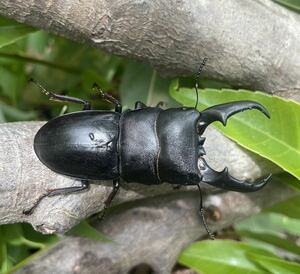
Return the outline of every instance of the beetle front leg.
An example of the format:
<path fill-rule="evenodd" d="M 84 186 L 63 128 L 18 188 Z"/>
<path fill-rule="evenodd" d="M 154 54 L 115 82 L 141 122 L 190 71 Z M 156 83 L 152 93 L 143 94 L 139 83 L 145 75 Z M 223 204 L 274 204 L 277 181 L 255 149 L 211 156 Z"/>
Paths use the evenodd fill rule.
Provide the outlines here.
<path fill-rule="evenodd" d="M 205 208 L 203 206 L 203 200 L 202 191 L 200 185 L 201 184 L 197 184 L 197 185 L 199 192 L 200 199 L 199 204 L 199 212 L 202 219 L 202 221 L 207 232 L 211 240 L 214 240 L 215 238 L 214 234 L 211 232 L 206 221 L 205 212 Z"/>
<path fill-rule="evenodd" d="M 101 221 L 103 220 L 107 210 L 110 207 L 111 203 L 115 197 L 118 192 L 118 191 L 120 187 L 120 178 L 113 180 L 113 189 L 106 200 L 105 200 L 104 204 L 104 208 L 103 208 L 102 212 L 98 218 L 100 222 Z"/>

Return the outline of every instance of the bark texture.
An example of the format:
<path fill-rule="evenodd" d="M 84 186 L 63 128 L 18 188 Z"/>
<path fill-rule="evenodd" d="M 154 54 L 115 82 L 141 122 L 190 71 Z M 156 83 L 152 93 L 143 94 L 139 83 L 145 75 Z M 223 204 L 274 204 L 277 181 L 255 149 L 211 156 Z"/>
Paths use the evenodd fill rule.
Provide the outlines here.
<path fill-rule="evenodd" d="M 149 63 L 164 75 L 173 76 L 194 75 L 204 57 L 208 57 L 209 61 L 204 73 L 205 77 L 228 82 L 233 86 L 275 93 L 279 90 L 284 97 L 299 100 L 300 76 L 300 19 L 299 15 L 269 0 L 244 1 L 232 0 L 125 0 L 95 0 L 89 1 L 67 0 L 63 1 L 55 0 L 42 1 L 38 0 L 25 1 L 9 0 L 1 0 L 0 14 L 13 18 L 17 20 L 70 38 L 74 40 L 102 48 L 109 52 L 122 55 Z"/>
<path fill-rule="evenodd" d="M 198 214 L 199 202 L 199 196 L 192 192 L 176 193 L 148 198 L 135 203 L 130 202 L 113 210 L 102 223 L 94 225 L 111 238 L 112 242 L 102 242 L 81 238 L 68 238 L 60 242 L 17 272 L 21 274 L 83 273 L 125 274 L 138 265 L 147 264 L 156 274 L 170 274 L 182 249 L 192 242 L 206 235 L 203 225 Z M 274 183 L 258 193 L 245 194 L 230 192 L 207 196 L 206 205 L 210 210 L 208 216 L 211 228 L 217 230 L 230 225 L 246 216 L 253 214 L 279 200 L 286 199 L 295 194 L 290 190 Z M 63 263 L 56 263 L 62 261 Z"/>
<path fill-rule="evenodd" d="M 23 214 L 23 210 L 29 209 L 41 195 L 45 194 L 47 190 L 57 188 L 72 186 L 80 183 L 51 171 L 40 162 L 33 151 L 33 139 L 38 129 L 42 126 L 43 122 L 27 122 L 23 123 L 10 123 L 0 125 L 0 208 L 0 223 L 28 222 L 32 224 L 36 230 L 46 233 L 64 233 L 81 220 L 103 209 L 103 203 L 111 190 L 112 182 L 101 181 L 91 185 L 90 189 L 82 193 L 44 198 L 32 214 L 28 216 Z M 207 132 L 206 150 L 208 163 L 213 167 L 219 170 L 223 169 L 225 163 L 229 167 L 230 173 L 239 178 L 256 178 L 271 172 L 275 173 L 281 171 L 270 162 L 244 150 L 215 130 L 210 128 Z M 116 203 L 169 192 L 173 192 L 172 185 L 163 184 L 158 186 L 146 186 L 139 184 L 123 184 L 124 188 L 120 192 L 115 201 Z"/>

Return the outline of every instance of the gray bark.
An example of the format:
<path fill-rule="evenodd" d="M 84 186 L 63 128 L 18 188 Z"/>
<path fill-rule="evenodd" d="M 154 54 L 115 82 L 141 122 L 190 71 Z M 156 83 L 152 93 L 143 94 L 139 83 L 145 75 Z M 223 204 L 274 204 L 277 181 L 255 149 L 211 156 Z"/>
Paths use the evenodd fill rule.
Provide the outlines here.
<path fill-rule="evenodd" d="M 206 235 L 204 228 L 198 213 L 199 204 L 198 195 L 192 192 L 158 196 L 142 200 L 138 202 L 128 203 L 123 207 L 118 207 L 101 223 L 95 226 L 109 236 L 112 242 L 102 242 L 81 238 L 68 238 L 60 242 L 24 267 L 15 273 L 21 274 L 84 273 L 124 274 L 134 267 L 143 263 L 149 265 L 157 274 L 170 274 L 173 267 L 181 251 L 190 243 Z M 246 194 L 230 192 L 208 196 L 206 200 L 206 205 L 209 210 L 208 218 L 212 229 L 218 230 L 228 226 L 239 220 L 279 201 L 295 195 L 292 191 L 274 182 L 262 191 L 250 194 Z"/>
<path fill-rule="evenodd" d="M 105 49 L 110 52 L 147 62 L 156 68 L 162 74 L 171 76 L 194 75 L 197 70 L 202 59 L 207 56 L 209 60 L 203 76 L 214 79 L 229 82 L 232 86 L 275 93 L 278 89 L 285 98 L 299 99 L 300 77 L 300 16 L 269 0 L 244 1 L 232 0 L 198 0 L 111 0 L 77 1 L 73 0 L 59 1 L 50 1 L 33 0 L 29 1 L 1 0 L 0 14 L 75 40 Z"/>
<path fill-rule="evenodd" d="M 49 197 L 42 200 L 31 216 L 27 216 L 22 213 L 24 209 L 29 209 L 41 195 L 49 189 L 72 186 L 80 183 L 71 179 L 52 172 L 39 161 L 33 150 L 33 139 L 35 134 L 44 122 L 27 122 L 23 123 L 12 123 L 0 125 L 0 208 L 0 223 L 28 222 L 33 225 L 35 229 L 44 233 L 64 233 L 81 220 L 103 209 L 103 202 L 111 190 L 112 183 L 102 181 L 92 185 L 89 190 L 81 193 L 64 196 Z M 232 175 L 242 179 L 248 178 L 253 179 L 264 175 L 270 172 L 281 172 L 278 168 L 270 162 L 244 150 L 215 130 L 211 128 L 206 132 L 207 140 L 205 146 L 207 153 L 206 159 L 211 166 L 219 170 L 223 169 L 226 163 Z M 127 201 L 174 191 L 170 185 L 164 184 L 157 186 L 146 186 L 138 184 L 124 184 L 115 202 L 116 204 Z M 271 197 L 276 201 L 277 197 Z M 207 191 L 213 189 L 208 187 Z"/>

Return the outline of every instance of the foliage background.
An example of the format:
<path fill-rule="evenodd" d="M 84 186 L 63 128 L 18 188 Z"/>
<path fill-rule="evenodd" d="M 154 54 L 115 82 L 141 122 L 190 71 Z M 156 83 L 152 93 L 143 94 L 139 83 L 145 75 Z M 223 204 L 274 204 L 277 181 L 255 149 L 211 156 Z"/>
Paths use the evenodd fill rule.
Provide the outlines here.
<path fill-rule="evenodd" d="M 48 120 L 65 112 L 67 107 L 58 103 L 49 101 L 35 86 L 27 81 L 31 76 L 48 89 L 56 92 L 89 100 L 95 109 L 110 109 L 111 106 L 100 100 L 99 96 L 91 91 L 92 84 L 96 82 L 106 91 L 120 99 L 125 108 L 133 107 L 135 101 L 140 100 L 151 106 L 163 100 L 168 107 L 179 105 L 170 97 L 168 91 L 172 80 L 162 78 L 149 66 L 104 53 L 98 49 L 94 49 L 18 23 L 5 18 L 0 18 L 0 123 L 9 122 L 35 120 Z M 217 241 L 201 241 L 190 246 L 178 259 L 180 263 L 203 273 L 240 273 L 244 271 L 251 273 L 300 273 L 300 200 L 299 196 L 273 207 L 261 213 L 251 217 L 220 233 Z M 27 224 L 0 225 L 0 265 L 1 273 L 12 271 L 28 262 L 42 250 L 66 236 L 43 235 L 35 231 Z M 103 236 L 89 225 L 87 220 L 76 227 L 69 233 L 99 240 L 103 240 Z M 277 176 L 276 180 L 290 185 L 299 191 L 299 182 L 287 173 Z M 233 88 L 224 83 L 219 83 L 208 79 L 201 81 L 202 88 L 213 88 L 218 90 L 222 88 Z M 192 79 L 180 79 L 181 85 L 188 86 L 194 85 Z M 71 112 L 80 109 L 80 106 L 70 104 L 67 111 Z M 187 92 L 181 97 L 175 99 L 180 102 L 185 102 Z M 204 90 L 201 94 L 203 102 L 207 98 Z M 218 95 L 210 93 L 213 98 L 218 99 Z M 293 173 L 287 166 L 287 172 Z"/>

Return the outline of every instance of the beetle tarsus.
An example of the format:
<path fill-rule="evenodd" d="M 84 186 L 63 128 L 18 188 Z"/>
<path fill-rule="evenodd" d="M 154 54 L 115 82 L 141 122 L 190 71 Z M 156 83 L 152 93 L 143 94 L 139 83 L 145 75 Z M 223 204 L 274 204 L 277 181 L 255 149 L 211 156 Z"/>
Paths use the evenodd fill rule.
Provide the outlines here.
<path fill-rule="evenodd" d="M 33 83 L 40 88 L 43 93 L 48 96 L 50 100 L 61 102 L 67 102 L 71 103 L 82 104 L 84 105 L 83 110 L 89 110 L 91 109 L 91 105 L 88 101 L 74 97 L 69 96 L 65 95 L 60 95 L 47 90 L 38 82 L 32 78 L 31 77 L 28 81 Z"/>
<path fill-rule="evenodd" d="M 202 177 L 201 181 L 210 185 L 227 190 L 235 191 L 240 192 L 251 192 L 256 191 L 262 188 L 267 184 L 270 179 L 272 174 L 267 175 L 265 178 L 261 179 L 257 182 L 251 183 L 245 180 L 239 180 L 231 176 L 228 172 L 227 168 L 220 172 L 216 171 L 209 166 L 203 158 L 201 158 L 200 170 Z"/>
<path fill-rule="evenodd" d="M 143 102 L 139 101 L 138 100 L 135 104 L 135 109 L 134 107 L 135 110 L 142 109 L 147 107 Z"/>
<path fill-rule="evenodd" d="M 260 111 L 266 116 L 270 119 L 270 117 L 269 113 L 265 107 L 258 103 L 253 101 L 240 101 L 236 102 L 232 102 L 216 105 L 212 107 L 208 108 L 201 112 L 201 119 L 199 125 L 199 133 L 202 134 L 205 130 L 207 126 L 213 122 L 218 121 L 222 123 L 225 126 L 227 122 L 228 118 L 229 118 L 235 114 L 247 110 L 256 109 Z"/>
<path fill-rule="evenodd" d="M 103 92 L 103 90 L 95 83 L 94 82 L 92 89 L 98 91 L 101 96 L 104 100 L 115 105 L 115 112 L 121 113 L 122 111 L 122 106 L 120 102 L 115 98 L 111 95 L 107 93 Z"/>
<path fill-rule="evenodd" d="M 197 184 L 197 185 L 199 192 L 200 197 L 199 212 L 201 216 L 203 224 L 211 240 L 214 240 L 215 238 L 214 234 L 211 232 L 206 221 L 205 214 L 205 208 L 203 206 L 203 198 L 201 189 L 200 184 Z"/>
<path fill-rule="evenodd" d="M 71 187 L 62 188 L 50 190 L 48 190 L 45 194 L 41 195 L 31 208 L 26 210 L 23 210 L 23 214 L 27 215 L 31 215 L 36 207 L 37 207 L 43 198 L 48 197 L 56 196 L 61 195 L 66 195 L 74 193 L 83 191 L 89 188 L 89 181 L 85 180 L 82 180 L 81 182 L 81 186 L 77 186 Z"/>
<path fill-rule="evenodd" d="M 113 189 L 104 203 L 104 207 L 101 213 L 98 217 L 98 220 L 101 221 L 104 219 L 107 209 L 110 207 L 111 203 L 115 197 L 118 192 L 118 191 L 120 187 L 120 178 L 113 180 Z"/>
<path fill-rule="evenodd" d="M 173 190 L 180 190 L 181 189 L 183 185 L 177 184 L 173 186 Z"/>

